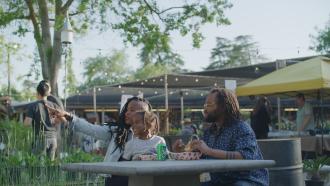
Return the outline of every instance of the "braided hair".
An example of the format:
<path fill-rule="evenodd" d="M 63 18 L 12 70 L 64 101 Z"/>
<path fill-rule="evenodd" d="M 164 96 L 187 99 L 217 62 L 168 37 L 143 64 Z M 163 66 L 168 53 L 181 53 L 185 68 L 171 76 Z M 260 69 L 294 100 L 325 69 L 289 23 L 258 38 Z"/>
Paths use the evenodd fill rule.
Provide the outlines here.
<path fill-rule="evenodd" d="M 236 95 L 230 90 L 222 88 L 215 88 L 210 91 L 211 95 L 212 93 L 216 93 L 217 101 L 217 106 L 223 106 L 224 108 L 224 123 L 227 124 L 231 123 L 231 121 L 236 120 L 240 120 L 241 115 L 239 109 L 239 104 Z"/>
<path fill-rule="evenodd" d="M 157 135 L 159 132 L 160 126 L 160 122 L 158 117 L 154 112 L 146 111 L 139 111 L 135 113 L 141 117 L 145 127 L 145 131 L 149 131 L 147 130 L 152 129 L 151 134 L 152 135 Z"/>
<path fill-rule="evenodd" d="M 150 104 L 146 99 L 138 97 L 131 97 L 133 98 L 129 98 L 125 104 L 120 112 L 119 116 L 119 120 L 117 126 L 115 140 L 116 146 L 117 146 L 114 151 L 118 148 L 121 150 L 123 150 L 125 143 L 127 142 L 130 125 L 128 125 L 125 121 L 125 115 L 128 109 L 128 106 L 131 101 L 143 102 L 147 104 L 148 106 L 148 111 L 151 111 L 152 109 L 151 105 Z"/>

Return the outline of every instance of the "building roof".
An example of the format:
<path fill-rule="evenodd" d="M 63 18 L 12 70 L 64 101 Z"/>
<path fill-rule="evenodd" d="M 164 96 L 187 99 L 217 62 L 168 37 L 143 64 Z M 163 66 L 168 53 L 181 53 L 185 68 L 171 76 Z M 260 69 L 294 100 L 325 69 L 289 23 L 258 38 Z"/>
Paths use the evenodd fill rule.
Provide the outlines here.
<path fill-rule="evenodd" d="M 236 67 L 211 70 L 200 71 L 198 72 L 194 72 L 184 73 L 187 75 L 195 75 L 206 76 L 227 77 L 237 77 L 242 78 L 253 79 L 258 78 L 272 72 L 276 70 L 277 63 L 281 62 L 279 63 L 285 64 L 285 66 L 289 66 L 298 62 L 299 62 L 310 59 L 317 56 L 307 56 L 309 57 L 294 58 L 288 59 L 278 60 L 271 62 L 256 64 L 245 66 Z"/>

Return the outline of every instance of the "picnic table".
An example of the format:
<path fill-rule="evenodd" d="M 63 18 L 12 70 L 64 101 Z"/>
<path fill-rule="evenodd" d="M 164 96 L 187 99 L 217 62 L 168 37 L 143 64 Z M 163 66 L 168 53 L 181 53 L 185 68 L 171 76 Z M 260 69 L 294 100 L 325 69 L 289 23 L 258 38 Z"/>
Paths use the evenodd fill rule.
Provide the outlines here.
<path fill-rule="evenodd" d="M 66 164 L 62 166 L 62 169 L 69 171 L 76 171 L 98 173 L 129 176 L 129 186 L 163 186 L 167 185 L 176 186 L 195 186 L 200 185 L 199 175 L 204 172 L 211 172 L 234 171 L 258 169 L 271 167 L 275 165 L 275 160 L 197 160 L 183 161 L 167 160 L 165 161 L 132 161 L 110 162 L 88 163 L 76 163 Z"/>

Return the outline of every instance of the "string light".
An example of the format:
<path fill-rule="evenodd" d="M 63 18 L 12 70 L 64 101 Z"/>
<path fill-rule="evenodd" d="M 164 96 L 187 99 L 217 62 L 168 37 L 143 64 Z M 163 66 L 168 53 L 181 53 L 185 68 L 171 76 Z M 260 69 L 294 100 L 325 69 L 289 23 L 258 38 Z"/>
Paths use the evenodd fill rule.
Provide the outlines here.
<path fill-rule="evenodd" d="M 162 82 L 163 80 L 161 77 L 160 81 Z"/>
<path fill-rule="evenodd" d="M 196 77 L 195 82 L 198 82 L 200 80 L 197 78 Z"/>
<path fill-rule="evenodd" d="M 178 81 L 178 78 L 175 78 L 175 81 Z"/>
<path fill-rule="evenodd" d="M 215 88 L 217 85 L 217 83 L 214 83 Z"/>
<path fill-rule="evenodd" d="M 120 90 L 122 88 L 120 84 L 118 87 Z"/>
<path fill-rule="evenodd" d="M 154 79 L 151 81 L 155 82 L 157 80 Z"/>
<path fill-rule="evenodd" d="M 158 92 L 156 91 L 153 93 L 158 94 Z"/>
<path fill-rule="evenodd" d="M 141 85 L 144 85 L 144 82 L 141 82 Z"/>
<path fill-rule="evenodd" d="M 189 93 L 187 92 L 185 92 L 185 95 L 189 95 Z"/>
<path fill-rule="evenodd" d="M 101 91 L 103 89 L 99 88 L 98 87 L 98 91 Z"/>

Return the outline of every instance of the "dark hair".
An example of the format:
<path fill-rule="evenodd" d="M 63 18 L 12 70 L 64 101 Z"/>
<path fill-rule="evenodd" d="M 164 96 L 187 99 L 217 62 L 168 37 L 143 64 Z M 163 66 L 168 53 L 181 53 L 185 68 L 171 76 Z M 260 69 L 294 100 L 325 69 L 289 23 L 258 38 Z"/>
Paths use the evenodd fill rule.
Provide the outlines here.
<path fill-rule="evenodd" d="M 158 117 L 154 112 L 144 111 L 139 111 L 135 113 L 137 114 L 141 117 L 143 122 L 145 126 L 145 132 L 153 127 L 153 123 L 155 123 L 154 130 L 152 131 L 151 132 L 152 135 L 157 135 L 159 131 L 160 126 L 159 122 L 159 118 Z"/>
<path fill-rule="evenodd" d="M 305 97 L 303 93 L 299 93 L 295 96 L 298 98 L 303 99 L 301 100 L 305 101 Z"/>
<path fill-rule="evenodd" d="M 146 103 L 148 106 L 149 111 L 153 110 L 150 104 L 146 99 L 138 97 L 132 97 L 131 99 L 130 97 L 124 105 L 119 115 L 119 118 L 117 126 L 116 134 L 115 138 L 115 142 L 117 146 L 115 149 L 120 148 L 120 150 L 123 150 L 125 144 L 128 138 L 128 134 L 130 126 L 131 125 L 126 124 L 125 121 L 125 115 L 127 111 L 128 104 L 132 101 L 140 101 Z"/>
<path fill-rule="evenodd" d="M 50 86 L 48 82 L 49 81 L 43 80 L 41 81 L 40 81 L 37 87 L 37 91 L 38 93 L 39 94 L 44 97 L 44 96 L 48 96 L 50 92 Z"/>
<path fill-rule="evenodd" d="M 259 98 L 256 105 L 255 106 L 253 110 L 253 113 L 256 114 L 260 109 L 264 107 L 266 110 L 268 114 L 270 114 L 272 110 L 270 101 L 266 98 L 268 97 L 263 96 Z"/>
<path fill-rule="evenodd" d="M 230 123 L 230 121 L 237 120 L 239 120 L 241 116 L 239 109 L 239 104 L 236 95 L 230 90 L 222 88 L 215 88 L 210 91 L 210 94 L 216 93 L 217 103 L 216 103 L 218 107 L 223 106 L 225 114 L 224 115 L 224 120 L 226 125 Z"/>

